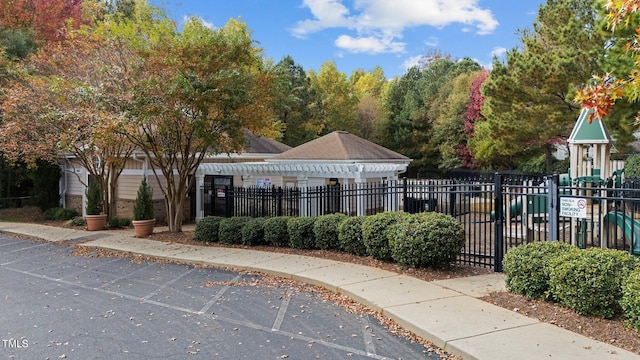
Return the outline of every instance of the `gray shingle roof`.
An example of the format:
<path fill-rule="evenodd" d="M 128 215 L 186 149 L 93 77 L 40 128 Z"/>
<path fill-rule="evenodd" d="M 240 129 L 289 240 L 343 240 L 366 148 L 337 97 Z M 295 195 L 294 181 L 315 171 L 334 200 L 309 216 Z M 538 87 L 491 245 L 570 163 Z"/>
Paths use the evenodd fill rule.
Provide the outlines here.
<path fill-rule="evenodd" d="M 279 154 L 288 150 L 292 148 L 287 145 L 266 137 L 261 136 L 257 136 L 246 130 L 244 133 L 245 138 L 247 141 L 245 146 L 244 153 L 262 154 Z"/>
<path fill-rule="evenodd" d="M 410 160 L 409 158 L 379 145 L 344 131 L 335 131 L 320 138 L 311 141 L 286 151 L 274 157 L 273 159 L 280 160 L 397 160 Z"/>

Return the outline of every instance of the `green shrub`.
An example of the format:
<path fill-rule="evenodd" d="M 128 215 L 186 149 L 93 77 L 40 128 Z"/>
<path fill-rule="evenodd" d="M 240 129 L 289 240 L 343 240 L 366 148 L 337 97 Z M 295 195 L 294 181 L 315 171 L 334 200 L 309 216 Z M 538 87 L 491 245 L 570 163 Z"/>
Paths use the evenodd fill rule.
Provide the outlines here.
<path fill-rule="evenodd" d="M 103 190 L 100 184 L 96 181 L 91 181 L 87 189 L 86 194 L 87 203 L 86 208 L 86 215 L 98 215 L 102 213 L 103 209 Z"/>
<path fill-rule="evenodd" d="M 219 228 L 220 222 L 225 218 L 217 216 L 207 216 L 197 222 L 194 233 L 194 240 L 201 242 L 219 242 Z"/>
<path fill-rule="evenodd" d="M 566 243 L 545 241 L 543 242 L 535 242 L 513 248 L 506 253 L 503 260 L 503 268 L 505 276 L 507 290 L 514 293 L 521 294 L 534 298 L 542 298 L 547 297 L 549 288 L 549 262 L 556 257 L 571 251 L 582 251 L 577 248 Z"/>
<path fill-rule="evenodd" d="M 287 226 L 290 217 L 286 216 L 267 218 L 264 225 L 264 238 L 267 244 L 278 247 L 286 247 L 290 246 L 289 236 Z"/>
<path fill-rule="evenodd" d="M 287 223 L 287 228 L 291 247 L 299 249 L 312 249 L 316 248 L 316 244 L 313 229 L 316 217 L 291 217 Z"/>
<path fill-rule="evenodd" d="M 133 210 L 134 220 L 138 221 L 141 220 L 150 220 L 154 218 L 154 209 L 153 202 L 152 198 L 153 194 L 152 188 L 148 186 L 146 176 L 144 176 L 139 187 L 135 201 Z"/>
<path fill-rule="evenodd" d="M 247 221 L 242 228 L 242 244 L 250 246 L 260 245 L 265 243 L 264 236 L 264 225 L 267 218 L 260 217 L 258 218 L 253 218 Z"/>
<path fill-rule="evenodd" d="M 218 234 L 220 242 L 226 244 L 242 244 L 242 229 L 245 224 L 252 218 L 249 217 L 239 216 L 237 217 L 225 218 L 220 222 Z"/>
<path fill-rule="evenodd" d="M 637 260 L 630 254 L 619 250 L 593 248 L 577 252 L 570 252 L 555 258 L 550 264 L 549 283 L 551 295 L 558 303 L 571 309 L 581 315 L 592 315 L 607 318 L 611 318 L 620 311 L 619 301 L 622 296 L 622 280 L 638 265 Z"/>
<path fill-rule="evenodd" d="M 403 266 L 419 268 L 420 267 L 443 268 L 450 267 L 462 250 L 466 241 L 464 230 L 461 224 L 451 216 L 440 213 L 430 212 L 410 216 L 405 218 L 393 225 L 387 232 L 393 260 Z"/>
<path fill-rule="evenodd" d="M 626 320 L 626 324 L 638 331 L 640 331 L 640 267 L 638 267 L 625 277 L 622 284 L 622 296 L 620 303 Z"/>
<path fill-rule="evenodd" d="M 364 244 L 362 232 L 362 225 L 366 217 L 358 216 L 355 217 L 348 217 L 341 222 L 338 227 L 338 238 L 339 246 L 341 250 L 354 255 L 363 256 L 367 254 L 367 250 Z"/>
<path fill-rule="evenodd" d="M 376 259 L 387 261 L 391 261 L 392 259 L 391 252 L 388 239 L 387 232 L 391 226 L 409 215 L 408 213 L 400 212 L 384 212 L 366 217 L 363 223 L 362 228 L 363 241 L 368 255 Z"/>
<path fill-rule="evenodd" d="M 335 214 L 330 214 L 321 216 L 316 219 L 312 229 L 316 240 L 316 245 L 319 249 L 328 250 L 339 250 L 338 235 L 338 226 L 347 216 L 341 213 L 337 213 Z"/>
<path fill-rule="evenodd" d="M 44 211 L 43 216 L 45 220 L 64 221 L 70 220 L 78 216 L 78 212 L 73 209 L 67 209 L 59 207 L 54 207 L 56 208 L 51 208 Z"/>
<path fill-rule="evenodd" d="M 123 218 L 115 217 L 109 220 L 109 227 L 112 228 L 120 228 L 127 227 L 131 225 L 131 220 L 127 218 Z"/>
<path fill-rule="evenodd" d="M 68 226 L 85 226 L 86 224 L 85 220 L 83 217 L 77 216 L 69 220 L 65 223 Z"/>

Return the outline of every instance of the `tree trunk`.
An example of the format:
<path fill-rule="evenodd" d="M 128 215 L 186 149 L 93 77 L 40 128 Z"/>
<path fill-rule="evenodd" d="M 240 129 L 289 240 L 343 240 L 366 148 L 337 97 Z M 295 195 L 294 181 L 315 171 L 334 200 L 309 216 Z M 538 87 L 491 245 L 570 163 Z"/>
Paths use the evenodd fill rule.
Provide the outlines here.
<path fill-rule="evenodd" d="M 544 147 L 545 161 L 545 165 L 546 173 L 548 174 L 552 174 L 553 172 L 553 160 L 552 145 L 545 145 Z"/>

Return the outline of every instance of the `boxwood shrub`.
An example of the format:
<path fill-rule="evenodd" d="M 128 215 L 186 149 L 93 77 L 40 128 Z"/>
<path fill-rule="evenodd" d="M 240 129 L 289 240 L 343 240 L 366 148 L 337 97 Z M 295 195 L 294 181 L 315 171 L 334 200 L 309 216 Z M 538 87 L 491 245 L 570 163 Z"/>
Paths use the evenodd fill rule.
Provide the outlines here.
<path fill-rule="evenodd" d="M 201 242 L 219 242 L 219 225 L 222 220 L 226 218 L 223 217 L 215 216 L 207 216 L 197 222 L 194 233 L 194 240 Z"/>
<path fill-rule="evenodd" d="M 292 217 L 287 221 L 287 226 L 291 247 L 299 249 L 312 249 L 316 248 L 316 244 L 313 229 L 316 217 Z"/>
<path fill-rule="evenodd" d="M 638 267 L 625 277 L 622 284 L 622 296 L 620 303 L 626 320 L 626 324 L 638 331 L 640 331 L 640 267 Z"/>
<path fill-rule="evenodd" d="M 341 213 L 334 214 L 329 214 L 318 217 L 316 219 L 313 226 L 313 232 L 315 237 L 316 245 L 319 249 L 326 250 L 339 250 L 338 235 L 338 227 L 340 224 L 347 216 Z"/>
<path fill-rule="evenodd" d="M 466 241 L 462 224 L 450 216 L 440 213 L 430 212 L 409 216 L 392 225 L 387 233 L 392 257 L 394 261 L 403 266 L 419 268 L 419 267 L 446 268 L 452 265 L 462 250 Z"/>
<path fill-rule="evenodd" d="M 359 216 L 345 218 L 338 226 L 338 236 L 339 248 L 343 251 L 359 256 L 363 256 L 367 254 L 367 250 L 364 244 L 362 232 L 362 227 L 365 217 Z"/>
<path fill-rule="evenodd" d="M 242 227 L 252 218 L 241 216 L 236 216 L 238 217 L 225 218 L 220 222 L 218 234 L 220 242 L 226 244 L 242 244 Z"/>
<path fill-rule="evenodd" d="M 503 260 L 503 269 L 505 276 L 507 290 L 514 293 L 521 294 L 534 298 L 547 298 L 549 287 L 549 262 L 554 258 L 572 251 L 582 251 L 577 248 L 566 243 L 556 242 L 545 241 L 541 242 L 535 242 L 513 248 L 506 253 Z"/>
<path fill-rule="evenodd" d="M 387 261 L 391 261 L 392 259 L 387 233 L 391 226 L 409 215 L 408 213 L 400 212 L 383 212 L 366 217 L 362 225 L 363 241 L 368 255 L 376 259 Z"/>
<path fill-rule="evenodd" d="M 242 244 L 250 246 L 265 244 L 264 235 L 264 225 L 267 218 L 261 217 L 253 218 L 247 221 L 242 228 L 241 232 L 242 234 Z"/>
<path fill-rule="evenodd" d="M 627 252 L 610 249 L 592 248 L 577 252 L 570 252 L 553 259 L 550 264 L 549 283 L 551 295 L 558 303 L 571 309 L 581 315 L 590 315 L 610 318 L 621 311 L 619 302 L 622 296 L 622 281 L 628 274 L 638 266 L 637 259 Z"/>
<path fill-rule="evenodd" d="M 286 247 L 290 246 L 289 234 L 288 233 L 287 224 L 290 218 L 291 217 L 285 216 L 279 217 L 266 218 L 264 225 L 264 238 L 267 244 L 272 246 L 281 247 Z"/>

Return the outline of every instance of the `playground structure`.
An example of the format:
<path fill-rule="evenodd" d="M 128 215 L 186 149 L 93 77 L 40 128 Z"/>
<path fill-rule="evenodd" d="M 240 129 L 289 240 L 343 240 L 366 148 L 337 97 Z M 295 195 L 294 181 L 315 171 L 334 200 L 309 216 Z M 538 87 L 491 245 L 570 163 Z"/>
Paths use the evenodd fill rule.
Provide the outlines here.
<path fill-rule="evenodd" d="M 527 241 L 553 237 L 550 233 L 541 236 L 540 232 L 550 232 L 548 224 L 550 217 L 549 211 L 551 203 L 554 199 L 549 195 L 550 187 L 554 185 L 555 193 L 560 198 L 581 199 L 585 210 L 578 215 L 563 214 L 561 208 L 559 217 L 553 218 L 559 232 L 570 232 L 571 243 L 582 248 L 593 246 L 620 248 L 619 243 L 628 244 L 628 248 L 634 255 L 640 255 L 640 216 L 636 216 L 640 207 L 635 205 L 636 192 L 623 188 L 624 169 L 614 165 L 610 158 L 612 140 L 603 122 L 598 120 L 588 121 L 593 109 L 583 109 L 568 140 L 570 156 L 570 168 L 567 174 L 561 174 L 555 184 L 551 184 L 548 180 L 536 185 L 523 186 L 522 194 L 514 196 L 503 209 L 503 217 L 506 223 L 505 236 L 525 236 Z M 526 229 L 526 234 L 511 231 L 519 226 Z"/>

